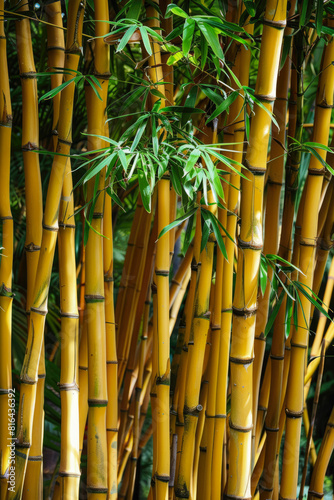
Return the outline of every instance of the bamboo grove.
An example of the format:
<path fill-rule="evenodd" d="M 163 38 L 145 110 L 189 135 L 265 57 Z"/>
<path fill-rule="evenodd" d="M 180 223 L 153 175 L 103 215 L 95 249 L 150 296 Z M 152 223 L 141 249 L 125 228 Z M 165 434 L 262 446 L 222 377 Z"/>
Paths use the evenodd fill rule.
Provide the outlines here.
<path fill-rule="evenodd" d="M 332 493 L 334 433 L 333 311 L 334 143 L 332 111 L 334 106 L 334 4 L 332 0 L 225 0 L 181 1 L 54 0 L 36 3 L 0 0 L 0 500 L 51 499 L 251 500 L 319 499 Z"/>

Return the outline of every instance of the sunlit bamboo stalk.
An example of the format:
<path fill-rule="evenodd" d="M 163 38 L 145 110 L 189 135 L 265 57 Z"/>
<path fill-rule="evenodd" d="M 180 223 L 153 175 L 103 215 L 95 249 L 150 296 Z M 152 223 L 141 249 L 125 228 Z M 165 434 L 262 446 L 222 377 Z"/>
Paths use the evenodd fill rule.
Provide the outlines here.
<path fill-rule="evenodd" d="M 18 435 L 17 449 L 20 453 L 16 460 L 16 495 L 9 493 L 9 499 L 21 494 L 23 486 L 32 433 L 33 416 L 36 397 L 36 387 L 38 376 L 38 369 L 42 348 L 45 319 L 47 311 L 47 299 L 58 228 L 58 213 L 67 157 L 71 143 L 71 130 L 73 106 L 74 83 L 70 83 L 63 91 L 61 98 L 59 126 L 58 133 L 58 152 L 63 154 L 54 157 L 44 215 L 42 245 L 43 250 L 40 254 L 34 289 L 30 318 L 27 347 L 21 373 L 20 400 L 18 418 Z M 65 67 L 69 69 L 76 69 L 79 61 L 80 54 L 83 14 L 85 5 L 82 0 L 76 0 L 70 4 L 65 57 Z M 65 80 L 71 77 L 64 75 Z"/>

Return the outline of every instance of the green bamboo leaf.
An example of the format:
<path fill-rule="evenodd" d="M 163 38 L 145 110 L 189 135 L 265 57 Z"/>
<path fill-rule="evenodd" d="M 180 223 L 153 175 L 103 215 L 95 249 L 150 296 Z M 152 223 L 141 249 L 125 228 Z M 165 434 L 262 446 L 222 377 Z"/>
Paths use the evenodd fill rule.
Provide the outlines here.
<path fill-rule="evenodd" d="M 196 148 L 192 150 L 187 161 L 185 168 L 185 172 L 189 172 L 195 165 L 199 158 L 201 154 L 201 151 L 198 149 Z"/>
<path fill-rule="evenodd" d="M 131 26 L 125 33 L 120 42 L 118 45 L 116 52 L 119 52 L 123 50 L 127 44 L 131 37 L 137 29 L 137 28 L 136 24 L 135 26 Z"/>
<path fill-rule="evenodd" d="M 322 306 L 318 301 L 320 300 L 318 296 L 314 293 L 310 287 L 297 281 L 293 281 L 293 284 L 297 290 L 299 290 L 311 303 L 314 307 L 318 309 L 318 311 L 331 321 L 332 321 L 332 319 L 328 313 Z"/>
<path fill-rule="evenodd" d="M 225 111 L 228 111 L 228 109 L 238 96 L 239 95 L 238 91 L 233 91 L 216 109 L 209 118 L 206 122 L 206 124 L 208 123 L 221 114 Z"/>
<path fill-rule="evenodd" d="M 147 115 L 145 118 L 145 119 L 142 120 L 139 127 L 138 128 L 130 150 L 132 152 L 135 150 L 141 139 L 147 125 L 148 117 Z"/>
<path fill-rule="evenodd" d="M 47 92 L 42 96 L 39 98 L 39 102 L 41 102 L 43 100 L 51 99 L 65 88 L 76 80 L 76 77 L 75 77 L 63 83 L 54 89 L 51 90 Z"/>
<path fill-rule="evenodd" d="M 255 4 L 251 1 L 247 0 L 243 2 L 245 3 L 244 4 L 245 8 L 250 16 L 253 17 L 256 15 L 256 9 Z"/>
<path fill-rule="evenodd" d="M 316 27 L 317 35 L 320 36 L 321 34 L 322 27 L 323 11 L 323 4 L 324 4 L 323 0 L 317 0 L 316 17 Z"/>
<path fill-rule="evenodd" d="M 198 209 L 198 205 L 188 211 L 184 214 L 171 223 L 162 230 L 159 235 L 158 238 L 160 238 L 169 231 L 175 227 L 176 227 L 186 220 L 190 218 L 193 214 L 195 214 Z"/>
<path fill-rule="evenodd" d="M 123 150 L 121 149 L 117 150 L 118 153 L 118 157 L 120 161 L 125 172 L 127 172 L 128 163 L 127 162 L 126 156 Z"/>
<path fill-rule="evenodd" d="M 91 80 L 91 76 L 87 77 L 86 76 L 86 80 L 89 84 L 93 90 L 95 94 L 98 98 L 98 99 L 102 101 L 102 99 L 98 91 L 95 86 L 94 82 L 92 81 Z"/>
<path fill-rule="evenodd" d="M 161 42 L 164 42 L 164 40 L 162 36 L 153 29 L 147 26 L 145 26 L 146 31 L 154 38 L 157 40 Z M 156 3 L 155 5 L 157 5 Z"/>
<path fill-rule="evenodd" d="M 125 210 L 121 201 L 116 192 L 115 192 L 110 188 L 112 187 L 107 187 L 106 192 L 107 190 L 107 193 L 111 198 L 114 202 L 115 203 L 125 212 Z"/>
<path fill-rule="evenodd" d="M 223 103 L 225 102 L 223 97 L 219 94 L 217 93 L 209 87 L 202 85 L 204 86 L 200 86 L 201 91 L 217 106 L 219 106 Z"/>
<path fill-rule="evenodd" d="M 172 32 L 167 35 L 166 40 L 167 42 L 173 40 L 178 37 L 182 36 L 183 30 L 183 25 L 180 25 L 172 30 Z"/>
<path fill-rule="evenodd" d="M 302 2 L 302 8 L 300 16 L 299 25 L 301 27 L 305 26 L 309 21 L 311 17 L 312 11 L 314 5 L 314 1 L 313 0 L 309 0 L 305 2 Z M 320 0 L 318 0 L 318 4 Z"/>
<path fill-rule="evenodd" d="M 97 163 L 97 165 L 87 172 L 83 179 L 84 184 L 85 183 L 87 182 L 96 175 L 105 167 L 110 164 L 115 154 L 110 156 L 109 156 L 100 162 Z"/>
<path fill-rule="evenodd" d="M 146 50 L 149 55 L 152 55 L 152 50 L 148 35 L 146 30 L 144 26 L 139 27 L 143 43 Z"/>
<path fill-rule="evenodd" d="M 139 167 L 137 171 L 138 173 L 138 180 L 141 196 L 145 210 L 150 213 L 151 211 L 151 190 L 145 174 L 142 167 Z"/>
<path fill-rule="evenodd" d="M 176 5 L 172 3 L 173 4 L 169 4 L 166 11 L 166 17 L 171 12 L 183 18 L 187 18 L 189 17 L 186 13 L 186 12 Z"/>
<path fill-rule="evenodd" d="M 296 266 L 278 255 L 272 254 L 266 254 L 266 259 L 272 261 L 279 261 L 284 263 L 288 266 L 294 269 L 299 272 L 305 276 L 305 274 Z"/>
<path fill-rule="evenodd" d="M 187 225 L 184 238 L 182 249 L 182 254 L 183 252 L 184 256 L 188 249 L 194 234 L 194 228 L 195 214 L 193 214 L 189 219 Z"/>
<path fill-rule="evenodd" d="M 264 336 L 267 337 L 271 330 L 278 313 L 283 301 L 285 295 L 285 291 L 281 291 L 281 292 L 278 299 L 275 304 L 268 318 L 265 329 Z M 261 292 L 264 294 L 264 291 Z M 266 280 L 267 282 L 267 277 Z"/>
<path fill-rule="evenodd" d="M 203 21 L 199 21 L 197 24 L 206 39 L 206 40 L 208 44 L 211 48 L 216 56 L 217 56 L 219 60 L 224 60 L 224 56 L 219 40 L 218 36 L 213 27 L 208 24 L 209 23 L 204 23 Z"/>
<path fill-rule="evenodd" d="M 206 64 L 208 52 L 208 44 L 203 34 L 201 33 L 200 49 L 201 55 L 201 70 L 203 70 Z"/>
<path fill-rule="evenodd" d="M 262 296 L 264 296 L 267 284 L 267 269 L 268 267 L 266 262 L 261 255 L 260 270 L 259 275 L 260 285 Z"/>
<path fill-rule="evenodd" d="M 210 235 L 212 231 L 210 221 L 205 219 L 203 216 L 203 214 L 201 214 L 202 216 L 201 220 L 202 224 L 202 235 L 200 252 L 202 252 L 206 246 Z"/>
<path fill-rule="evenodd" d="M 210 221 L 218 245 L 225 259 L 228 260 L 228 258 L 225 245 L 222 236 L 220 232 L 217 218 L 208 210 L 202 207 L 201 210 L 201 214 L 203 217 L 205 221 Z"/>
<path fill-rule="evenodd" d="M 187 18 L 184 24 L 183 32 L 182 49 L 184 56 L 187 57 L 192 43 L 195 27 L 195 23 L 194 19 L 190 18 Z"/>
<path fill-rule="evenodd" d="M 202 113 L 206 112 L 202 110 L 194 107 L 182 106 L 168 106 L 163 108 L 159 111 L 162 113 L 172 112 L 173 113 L 187 113 L 191 114 L 196 113 Z"/>

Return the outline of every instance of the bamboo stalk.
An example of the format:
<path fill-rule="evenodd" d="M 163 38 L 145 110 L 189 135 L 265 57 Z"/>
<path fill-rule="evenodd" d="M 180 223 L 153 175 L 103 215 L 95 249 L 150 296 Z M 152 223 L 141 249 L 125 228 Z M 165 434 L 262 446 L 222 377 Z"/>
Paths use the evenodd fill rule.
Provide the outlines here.
<path fill-rule="evenodd" d="M 227 488 L 227 498 L 250 498 L 252 427 L 253 423 L 252 412 L 252 373 L 254 334 L 257 306 L 257 292 L 260 255 L 262 248 L 262 214 L 264 175 L 266 171 L 266 164 L 270 125 L 270 118 L 264 110 L 257 108 L 252 121 L 245 162 L 247 169 L 247 181 L 242 180 L 241 215 L 241 222 L 235 294 L 233 304 L 233 322 L 230 360 L 231 364 L 231 407 L 230 430 L 230 458 Z M 263 31 L 258 74 L 255 93 L 267 109 L 271 111 L 275 95 L 280 51 L 286 19 L 286 1 L 273 2 L 268 1 L 266 5 L 265 20 Z"/>
<path fill-rule="evenodd" d="M 225 478 L 226 463 L 223 464 L 223 456 L 222 452 L 226 426 L 228 365 L 232 319 L 233 287 L 234 253 L 237 245 L 226 237 L 226 250 L 228 259 L 224 261 L 224 268 L 223 272 L 224 280 L 221 315 L 221 329 L 219 347 L 219 354 L 218 379 L 216 401 L 216 412 L 213 451 L 213 462 L 211 491 L 213 500 L 219 500 L 225 487 L 224 477 Z M 231 172 L 230 179 L 231 187 L 225 188 L 227 205 L 227 231 L 235 241 L 236 237 L 238 204 L 240 185 L 240 175 Z M 234 150 L 233 159 L 241 163 L 243 156 L 243 142 L 245 133 L 244 124 L 237 125 L 233 123 L 241 111 L 243 104 L 243 97 L 239 95 L 231 107 L 231 125 L 228 130 L 233 134 Z M 242 45 L 236 54 L 236 71 L 241 85 L 248 85 L 249 78 L 250 54 Z M 252 34 L 254 26 L 248 25 L 246 31 Z"/>
<path fill-rule="evenodd" d="M 326 470 L 328 466 L 329 460 L 333 451 L 334 447 L 334 407 L 333 407 L 326 427 L 325 434 L 322 441 L 315 466 L 312 473 L 310 485 L 308 493 L 308 500 L 314 500 L 323 496 L 323 487 Z"/>
<path fill-rule="evenodd" d="M 110 495 L 108 484 L 108 456 L 106 421 L 108 399 L 107 386 L 107 368 L 106 349 L 100 346 L 106 346 L 105 300 L 103 248 L 103 219 L 104 203 L 105 169 L 102 169 L 97 175 L 88 182 L 87 194 L 93 205 L 91 209 L 93 214 L 86 247 L 85 276 L 85 297 L 87 318 L 88 356 L 88 424 L 87 451 L 87 486 L 88 498 L 93 500 Z M 94 74 L 101 86 L 99 99 L 90 84 L 85 87 L 86 95 L 88 126 L 88 140 L 87 149 L 93 151 L 105 146 L 105 142 L 102 138 L 106 132 L 105 122 L 110 64 L 109 46 L 103 42 L 103 38 L 109 31 L 109 10 L 107 1 L 96 1 L 94 5 L 95 9 L 95 30 L 96 38 L 94 42 Z M 99 187 L 95 196 L 95 185 Z"/>
<path fill-rule="evenodd" d="M 112 211 L 112 206 L 111 199 L 108 195 L 105 200 L 103 232 L 105 237 L 103 242 L 104 278 L 105 304 L 106 338 L 107 387 L 108 393 L 108 401 L 106 419 L 107 438 L 108 460 L 108 499 L 113 500 L 117 498 L 117 464 L 118 418 L 117 383 L 117 364 L 116 337 L 114 303 L 113 259 Z"/>
<path fill-rule="evenodd" d="M 63 91 L 61 97 L 58 143 L 57 151 L 62 154 L 54 157 L 45 207 L 42 242 L 36 278 L 31 309 L 27 348 L 21 373 L 21 383 L 18 419 L 18 436 L 17 449 L 20 453 L 16 459 L 16 494 L 9 494 L 9 499 L 21 494 L 23 486 L 32 433 L 33 414 L 35 405 L 39 360 L 41 355 L 45 318 L 47 311 L 47 299 L 58 228 L 58 212 L 67 158 L 71 143 L 71 129 L 73 106 L 74 83 L 70 83 Z M 77 69 L 80 53 L 83 16 L 85 3 L 81 0 L 76 0 L 69 5 L 69 22 L 65 56 L 65 68 L 70 69 Z M 71 77 L 64 75 L 65 82 Z"/>
<path fill-rule="evenodd" d="M 33 54 L 30 22 L 27 18 L 16 22 L 16 35 L 20 74 L 22 83 L 22 146 L 25 176 L 25 187 L 27 216 L 25 245 L 27 266 L 27 293 L 26 310 L 29 319 L 32 300 L 42 235 L 42 216 L 43 212 L 42 193 L 38 153 L 33 151 L 39 148 L 39 124 L 36 73 Z M 33 436 L 27 467 L 27 483 L 24 488 L 23 499 L 30 495 L 38 498 L 42 498 L 42 457 L 44 418 L 43 406 L 44 402 L 45 361 L 41 355 L 38 373 L 36 400 L 36 406 L 33 418 L 33 428 L 41 430 Z M 19 11 L 24 13 L 30 8 L 21 1 Z M 42 352 L 44 356 L 44 346 Z"/>
<path fill-rule="evenodd" d="M 301 302 L 298 312 L 298 329 L 295 327 L 291 344 L 291 358 L 289 376 L 289 382 L 287 388 L 286 415 L 287 416 L 284 452 L 284 461 L 293 464 L 288 468 L 284 467 L 282 472 L 281 487 L 281 495 L 283 499 L 293 497 L 296 493 L 298 476 L 299 444 L 303 406 L 305 359 L 308 342 L 308 324 L 310 317 L 310 302 L 304 298 L 300 298 Z M 304 274 L 299 277 L 300 283 L 312 288 L 315 257 L 318 218 L 313 207 L 319 207 L 324 171 L 322 165 L 316 158 L 312 157 L 309 164 L 308 178 L 305 188 L 305 200 L 303 205 L 301 235 L 299 247 L 299 267 Z M 323 71 L 320 76 L 316 101 L 315 124 L 313 136 L 313 141 L 328 145 L 329 128 L 334 86 L 334 73 L 331 69 L 331 65 L 334 55 L 334 44 L 331 40 L 324 50 L 322 65 Z"/>
<path fill-rule="evenodd" d="M 184 498 L 184 495 L 192 495 L 192 486 L 191 479 L 192 465 L 194 453 L 194 441 L 196 433 L 198 415 L 202 408 L 199 404 L 201 377 L 203 367 L 205 346 L 209 327 L 209 322 L 210 316 L 209 305 L 213 259 L 213 253 L 214 241 L 210 236 L 207 246 L 201 253 L 201 271 L 196 292 L 194 307 L 194 314 L 188 346 L 188 360 L 184 406 L 184 432 L 182 438 L 181 453 L 175 488 L 175 494 L 176 498 Z"/>
<path fill-rule="evenodd" d="M 75 233 L 72 177 L 71 173 L 70 160 L 68 160 L 63 186 L 62 199 L 59 217 L 59 260 L 61 315 L 61 374 L 59 388 L 60 392 L 62 417 L 61 422 L 61 452 L 59 472 L 59 478 L 61 482 L 61 499 L 79 498 L 80 468 L 79 439 L 79 428 L 77 424 L 79 417 L 79 375 L 78 371 L 79 347 L 79 318 L 77 300 L 75 253 Z"/>
<path fill-rule="evenodd" d="M 306 451 L 304 459 L 304 464 L 299 495 L 299 500 L 303 500 L 303 494 L 306 481 L 307 467 L 310 454 L 311 450 L 312 437 L 315 421 L 321 386 L 324 368 L 324 364 L 325 358 L 324 354 L 325 350 L 325 344 L 324 340 L 322 344 L 321 355 L 321 360 L 317 380 L 313 402 L 311 420 L 307 435 Z"/>
<path fill-rule="evenodd" d="M 10 203 L 10 154 L 11 148 L 12 114 L 7 61 L 7 46 L 3 15 L 4 1 L 1 0 L 0 5 L 0 176 L 1 180 L 0 195 L 0 247 L 3 247 L 0 251 L 0 340 L 1 350 L 0 373 L 0 496 L 1 500 L 5 499 L 8 487 L 13 487 L 12 480 L 15 479 L 13 467 L 15 459 L 11 452 L 12 447 L 8 446 L 13 443 L 15 434 L 15 400 L 12 386 L 11 363 L 12 356 L 11 352 L 12 330 L 12 304 L 13 300 L 12 287 L 13 247 L 13 220 Z M 12 481 L 7 484 L 7 480 Z"/>

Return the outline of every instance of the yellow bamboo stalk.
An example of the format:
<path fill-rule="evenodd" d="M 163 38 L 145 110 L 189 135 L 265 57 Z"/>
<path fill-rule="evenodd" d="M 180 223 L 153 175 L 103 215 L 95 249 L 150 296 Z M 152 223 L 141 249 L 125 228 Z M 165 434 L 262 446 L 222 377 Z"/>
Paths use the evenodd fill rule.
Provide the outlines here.
<path fill-rule="evenodd" d="M 108 395 L 108 400 L 106 420 L 108 459 L 108 500 L 115 500 L 117 497 L 117 448 L 118 426 L 117 376 L 117 363 L 116 340 L 114 305 L 113 259 L 112 211 L 112 206 L 111 199 L 108 195 L 105 200 L 103 229 L 105 238 L 103 242 L 104 278 L 105 304 L 106 338 L 107 385 Z"/>
<path fill-rule="evenodd" d="M 27 215 L 26 245 L 25 246 L 27 262 L 27 296 L 26 309 L 29 316 L 31 306 L 40 248 L 42 232 L 42 216 L 43 212 L 41 184 L 38 153 L 34 152 L 39 146 L 39 126 L 36 73 L 35 68 L 29 19 L 24 19 L 16 22 L 17 45 L 20 73 L 22 81 L 22 145 L 25 175 L 25 184 Z M 28 479 L 23 492 L 23 499 L 30 495 L 41 498 L 42 494 L 42 449 L 44 422 L 44 415 L 43 411 L 45 368 L 43 356 L 41 357 L 38 373 L 36 409 L 33 421 L 33 428 L 41 430 L 32 439 L 27 474 Z M 30 8 L 22 2 L 19 11 L 24 12 Z"/>
<path fill-rule="evenodd" d="M 224 261 L 223 274 L 224 278 L 221 315 L 221 329 L 219 347 L 219 358 L 217 391 L 216 398 L 215 423 L 212 466 L 212 478 L 211 491 L 213 500 L 218 500 L 221 496 L 221 491 L 225 486 L 224 480 L 226 467 L 226 461 L 223 466 L 223 447 L 226 424 L 227 385 L 228 365 L 232 319 L 233 286 L 234 254 L 237 247 L 229 238 L 225 238 L 225 242 L 228 259 Z M 227 231 L 235 241 L 236 235 L 238 205 L 240 185 L 240 175 L 231 172 L 228 179 L 233 187 L 223 186 L 227 205 Z M 235 142 L 234 147 L 233 159 L 241 163 L 243 155 L 243 143 L 245 132 L 244 123 L 234 123 L 242 108 L 243 104 L 243 97 L 239 95 L 231 107 L 230 116 L 231 124 L 228 130 L 231 134 L 231 141 Z M 241 85 L 248 85 L 249 78 L 250 52 L 240 45 L 236 57 L 236 73 Z M 246 29 L 248 33 L 253 34 L 253 25 L 249 24 Z"/>
<path fill-rule="evenodd" d="M 313 289 L 316 294 L 319 294 L 320 287 L 324 274 L 328 258 L 329 253 L 333 245 L 331 238 L 334 221 L 333 193 L 330 185 L 327 190 L 326 197 L 330 197 L 330 203 L 328 208 L 328 212 L 324 224 L 323 229 L 320 234 L 317 242 L 318 248 L 317 247 L 316 264 L 314 274 L 314 284 Z M 310 314 L 313 315 L 313 307 Z M 320 223 L 320 213 L 319 215 L 319 225 Z M 334 181 L 332 179 L 331 183 L 332 185 Z"/>
<path fill-rule="evenodd" d="M 281 495 L 283 499 L 293 497 L 296 493 L 298 477 L 299 444 L 303 406 L 305 359 L 308 342 L 308 324 L 310 316 L 310 302 L 303 297 L 298 312 L 298 329 L 295 328 L 291 344 L 291 358 L 288 384 L 287 389 L 286 414 L 287 418 L 286 427 L 286 434 L 283 459 L 285 463 L 293 464 L 288 467 L 283 467 L 281 483 Z M 316 158 L 312 157 L 309 164 L 308 179 L 305 188 L 305 200 L 303 208 L 301 234 L 299 249 L 299 267 L 304 274 L 299 277 L 299 282 L 312 288 L 318 220 L 317 213 L 314 208 L 319 206 L 324 172 L 322 165 Z M 331 110 L 333 102 L 334 78 L 334 69 L 331 64 L 334 56 L 334 44 L 331 40 L 324 50 L 322 65 L 323 71 L 320 77 L 316 101 L 315 124 L 313 136 L 313 141 L 327 145 L 328 141 Z M 321 156 L 326 157 L 323 151 Z"/>
<path fill-rule="evenodd" d="M 43 498 L 43 478 L 42 474 L 43 460 L 42 456 L 43 448 L 43 432 L 34 433 L 34 437 L 30 451 L 27 468 L 26 479 L 24 485 L 23 498 L 29 498 L 34 497 L 39 498 Z M 64 52 L 65 48 L 63 30 L 56 27 L 58 25 L 62 27 L 62 19 L 60 2 L 56 2 L 46 7 L 47 19 L 52 22 L 52 26 L 48 25 L 47 30 L 48 56 L 48 62 L 49 66 L 57 66 L 61 69 L 64 65 Z M 33 425 L 33 429 L 44 429 L 44 410 L 43 406 L 44 402 L 45 363 L 44 354 L 44 344 L 43 342 L 39 366 L 35 411 Z M 57 94 L 53 100 L 53 116 L 57 115 L 57 122 L 59 115 L 60 94 Z M 54 88 L 62 83 L 62 75 L 51 75 L 51 86 Z M 56 147 L 57 138 L 54 134 L 54 150 Z M 76 294 L 76 284 L 74 281 L 74 289 Z M 64 426 L 65 419 L 61 420 Z"/>
<path fill-rule="evenodd" d="M 55 88 L 61 85 L 63 76 L 60 69 L 64 67 L 64 56 L 65 49 L 64 36 L 61 6 L 61 2 L 59 0 L 45 6 L 45 10 L 47 22 L 47 40 L 48 62 L 48 66 L 51 72 L 60 72 L 57 74 L 51 74 L 51 89 Z M 57 139 L 57 128 L 59 117 L 60 100 L 61 94 L 59 93 L 53 97 L 53 113 L 52 130 L 54 149 L 56 149 Z"/>
<path fill-rule="evenodd" d="M 49 285 L 58 228 L 58 212 L 67 158 L 71 143 L 71 131 L 73 104 L 74 84 L 72 83 L 63 90 L 61 98 L 58 143 L 58 152 L 62 154 L 54 157 L 45 208 L 44 217 L 42 242 L 39 260 L 34 289 L 29 326 L 27 348 L 21 373 L 21 383 L 18 422 L 18 438 L 17 449 L 20 453 L 16 460 L 16 495 L 21 493 L 23 485 L 32 433 L 33 414 L 35 405 L 39 360 L 41 354 Z M 77 69 L 80 53 L 83 16 L 85 2 L 77 0 L 69 5 L 69 21 L 65 60 L 65 68 L 70 69 Z M 64 80 L 69 79 L 68 75 L 64 75 Z M 8 499 L 15 498 L 10 493 Z"/>
<path fill-rule="evenodd" d="M 121 321 L 123 310 L 125 305 L 126 291 L 129 284 L 133 278 L 130 274 L 130 267 L 131 267 L 134 255 L 134 247 L 136 239 L 137 238 L 141 219 L 144 213 L 144 208 L 140 198 L 138 199 L 129 237 L 121 279 L 117 297 L 115 312 L 117 347 L 118 352 L 121 352 L 123 348 L 122 343 L 122 338 L 119 333 L 119 325 Z"/>
<path fill-rule="evenodd" d="M 251 460 L 251 434 L 253 422 L 252 413 L 252 376 L 253 350 L 257 304 L 257 285 L 262 245 L 262 212 L 264 175 L 266 171 L 267 151 L 270 126 L 270 118 L 264 110 L 257 108 L 252 121 L 245 162 L 247 169 L 247 181 L 242 181 L 241 214 L 241 223 L 236 284 L 233 305 L 233 322 L 230 360 L 231 364 L 231 407 L 230 430 L 230 457 L 227 490 L 227 498 L 250 498 Z M 268 1 L 266 5 L 265 20 L 263 31 L 258 74 L 255 93 L 267 109 L 271 112 L 276 93 L 276 86 L 283 32 L 286 22 L 286 1 Z"/>
<path fill-rule="evenodd" d="M 13 255 L 13 219 L 10 204 L 10 155 L 11 147 L 12 113 L 8 73 L 6 37 L 4 26 L 4 1 L 1 0 L 0 5 L 0 176 L 1 180 L 0 195 L 0 247 L 3 247 L 0 251 L 0 340 L 1 350 L 0 373 L 0 499 L 6 499 L 7 489 L 15 487 L 15 471 L 13 467 L 15 463 L 15 448 L 7 445 L 14 443 L 15 433 L 15 394 L 12 388 L 11 363 L 12 319 L 12 277 Z"/>
<path fill-rule="evenodd" d="M 279 244 L 280 228 L 280 201 L 283 179 L 285 158 L 284 154 L 285 136 L 288 94 L 290 79 L 291 57 L 288 56 L 283 67 L 278 76 L 276 98 L 274 106 L 274 113 L 278 126 L 273 125 L 272 132 L 272 138 L 270 155 L 271 159 L 268 166 L 268 171 L 266 197 L 264 240 L 263 251 L 264 255 L 277 253 Z M 265 346 L 264 334 L 268 318 L 270 294 L 272 287 L 273 269 L 268 266 L 267 275 L 267 283 L 264 294 L 259 293 L 255 332 L 254 351 L 253 386 L 253 444 L 254 446 L 254 432 L 256 428 L 256 421 L 259 391 Z M 292 1 L 289 13 L 289 17 L 294 15 L 296 2 Z M 286 27 L 284 32 L 285 36 L 291 36 L 292 30 L 290 27 Z M 280 337 L 284 339 L 284 320 L 280 327 Z M 256 451 L 252 446 L 252 457 L 254 461 Z M 266 459 L 265 464 L 269 464 Z M 274 376 L 272 381 L 275 382 Z"/>
<path fill-rule="evenodd" d="M 29 310 L 33 300 L 33 294 L 35 278 L 38 263 L 42 234 L 42 218 L 43 214 L 42 193 L 40 174 L 38 150 L 39 144 L 39 129 L 37 83 L 33 52 L 29 19 L 23 19 L 16 22 L 16 39 L 20 73 L 22 84 L 22 146 L 25 176 L 25 186 L 27 214 L 26 235 L 25 247 L 27 260 L 27 302 L 26 309 Z M 28 4 L 20 1 L 19 11 L 23 13 L 29 10 Z"/>
<path fill-rule="evenodd" d="M 95 183 L 98 183 L 99 191 L 94 201 L 93 216 L 86 246 L 85 291 L 85 297 L 87 317 L 88 353 L 88 407 L 87 468 L 87 490 L 89 499 L 94 500 L 110 494 L 108 486 L 108 459 L 106 421 L 108 397 L 107 388 L 107 378 L 106 349 L 101 349 L 106 343 L 105 304 L 104 280 L 103 243 L 103 223 L 105 170 L 101 169 L 97 176 L 89 181 L 87 192 L 89 200 L 93 197 Z M 96 38 L 94 42 L 94 75 L 99 81 L 102 89 L 97 89 L 100 94 L 100 100 L 90 85 L 86 85 L 86 95 L 88 126 L 88 139 L 87 150 L 95 150 L 105 146 L 104 140 L 100 138 L 106 131 L 105 124 L 110 62 L 109 46 L 103 42 L 103 38 L 109 31 L 109 10 L 107 1 L 96 1 L 94 5 L 95 9 L 95 30 Z"/>
<path fill-rule="evenodd" d="M 144 271 L 147 254 L 151 223 L 152 214 L 145 211 L 142 216 L 133 249 L 135 257 L 132 260 L 130 271 L 131 282 L 129 282 L 124 295 L 126 302 L 124 306 L 123 313 L 119 325 L 119 331 L 120 341 L 118 345 L 118 360 L 119 364 L 118 373 L 118 390 L 120 390 L 129 359 L 129 355 L 132 356 L 131 362 L 133 370 L 134 357 L 133 359 L 137 341 L 135 337 L 139 331 L 134 330 L 135 321 L 138 317 L 137 312 L 138 303 L 144 279 L 146 288 L 147 286 L 147 276 L 144 275 Z M 124 438 L 120 429 L 119 439 L 121 448 Z M 131 372 L 126 371 L 127 378 L 131 377 Z M 151 259 L 148 259 L 148 268 L 151 264 Z M 147 291 L 143 289 L 143 295 Z M 124 398 L 128 397 L 126 392 Z M 153 247 L 150 248 L 153 254 Z M 124 409 L 125 400 L 122 409 Z"/>
<path fill-rule="evenodd" d="M 71 173 L 70 160 L 68 160 L 64 180 L 61 206 L 59 216 L 59 251 L 60 297 L 61 319 L 61 372 L 59 390 L 60 388 L 62 417 L 61 422 L 61 451 L 59 473 L 61 484 L 61 499 L 79 498 L 80 468 L 79 439 L 79 428 L 77 424 L 79 417 L 79 375 L 78 371 L 79 347 L 79 319 L 77 299 L 75 252 L 75 233 L 72 178 Z"/>
<path fill-rule="evenodd" d="M 323 489 L 325 473 L 328 466 L 329 460 L 333 451 L 334 445 L 334 408 L 333 408 L 328 421 L 323 439 L 320 448 L 315 466 L 312 473 L 310 485 L 308 495 L 308 500 L 314 500 L 323 496 Z"/>
<path fill-rule="evenodd" d="M 282 224 L 282 231 L 280 240 L 279 255 L 290 262 L 291 258 L 293 236 L 292 232 L 295 209 L 295 203 L 299 179 L 299 169 L 301 158 L 301 154 L 300 150 L 296 149 L 287 157 L 286 168 L 286 175 Z M 291 69 L 291 84 L 289 106 L 288 148 L 292 143 L 292 137 L 301 142 L 303 127 L 303 105 L 304 99 L 302 75 L 304 64 L 304 55 L 302 47 L 302 36 L 298 35 L 294 39 L 294 44 L 292 57 L 293 61 Z"/>
<path fill-rule="evenodd" d="M 80 281 L 80 298 L 79 321 L 80 334 L 79 353 L 79 386 L 80 390 L 79 395 L 79 443 L 80 447 L 79 450 L 81 455 L 83 447 L 85 429 L 86 427 L 88 411 L 88 352 L 87 329 L 87 322 L 85 318 L 86 311 L 85 310 L 85 301 L 84 297 L 85 293 L 85 248 L 83 242 L 84 234 L 82 240 L 82 265 Z"/>
<path fill-rule="evenodd" d="M 186 385 L 183 414 L 184 412 L 184 432 L 182 438 L 181 453 L 175 488 L 175 494 L 176 498 L 184 498 L 184 495 L 191 495 L 192 487 L 191 475 L 194 452 L 194 441 L 196 433 L 198 414 L 202 408 L 199 404 L 200 388 L 206 342 L 209 326 L 210 315 L 209 306 L 213 259 L 214 239 L 210 236 L 206 247 L 201 254 L 201 271 L 196 292 L 194 307 L 194 314 L 188 346 L 188 362 L 186 380 Z"/>

